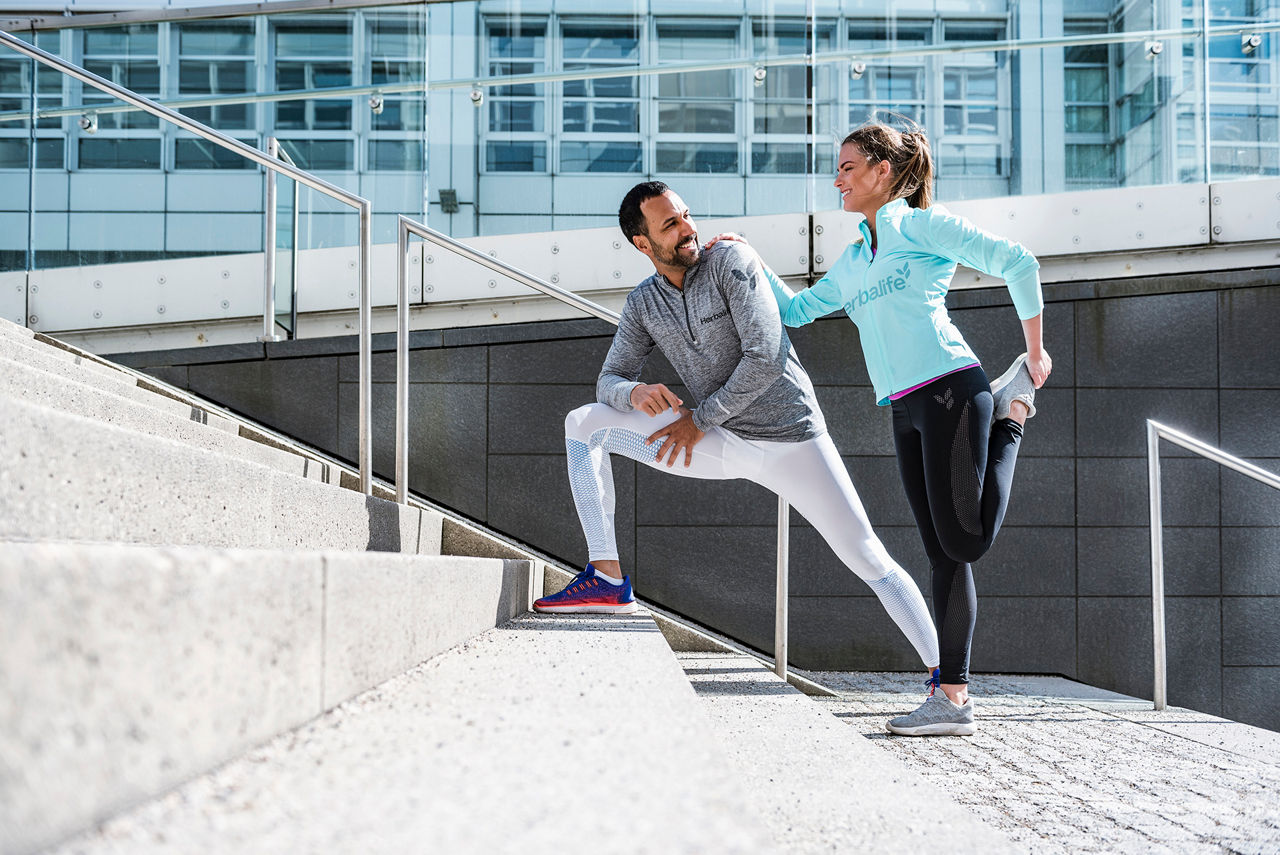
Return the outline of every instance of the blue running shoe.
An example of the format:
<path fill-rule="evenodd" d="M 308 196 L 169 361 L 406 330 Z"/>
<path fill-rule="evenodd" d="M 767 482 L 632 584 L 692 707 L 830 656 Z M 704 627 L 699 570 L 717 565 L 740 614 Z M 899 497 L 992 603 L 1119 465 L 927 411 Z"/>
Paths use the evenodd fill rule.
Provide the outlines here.
<path fill-rule="evenodd" d="M 597 578 L 595 569 L 590 563 L 559 593 L 537 600 L 534 604 L 535 611 L 546 613 L 587 613 L 630 614 L 636 612 L 638 607 L 634 599 L 629 576 L 624 576 L 622 585 L 613 585 Z"/>

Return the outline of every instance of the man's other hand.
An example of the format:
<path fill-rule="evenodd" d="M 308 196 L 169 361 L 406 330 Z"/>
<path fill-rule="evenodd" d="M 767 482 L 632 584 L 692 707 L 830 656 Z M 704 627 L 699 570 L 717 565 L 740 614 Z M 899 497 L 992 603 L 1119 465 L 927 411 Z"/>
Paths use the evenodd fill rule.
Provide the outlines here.
<path fill-rule="evenodd" d="M 667 466 L 672 467 L 683 449 L 685 456 L 684 464 L 686 468 L 691 464 L 693 448 L 706 434 L 693 423 L 691 411 L 682 407 L 679 409 L 683 414 L 680 418 L 646 438 L 646 445 L 650 445 L 660 439 L 664 439 L 656 455 L 657 462 L 661 463 L 665 454 L 667 456 Z"/>
<path fill-rule="evenodd" d="M 641 384 L 633 388 L 629 398 L 634 408 L 652 416 L 656 416 L 668 409 L 675 411 L 682 406 L 682 400 L 677 396 L 664 384 Z"/>

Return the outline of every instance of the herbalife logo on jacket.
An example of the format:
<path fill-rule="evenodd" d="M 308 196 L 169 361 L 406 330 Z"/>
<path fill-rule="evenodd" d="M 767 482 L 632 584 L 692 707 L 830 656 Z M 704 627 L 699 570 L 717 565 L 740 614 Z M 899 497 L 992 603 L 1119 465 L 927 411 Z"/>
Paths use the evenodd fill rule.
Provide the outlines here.
<path fill-rule="evenodd" d="M 853 302 L 856 306 L 860 307 L 881 297 L 888 296 L 894 292 L 905 289 L 910 275 L 909 262 L 904 262 L 903 266 L 894 270 L 891 274 L 878 281 L 872 288 L 861 290 Z"/>

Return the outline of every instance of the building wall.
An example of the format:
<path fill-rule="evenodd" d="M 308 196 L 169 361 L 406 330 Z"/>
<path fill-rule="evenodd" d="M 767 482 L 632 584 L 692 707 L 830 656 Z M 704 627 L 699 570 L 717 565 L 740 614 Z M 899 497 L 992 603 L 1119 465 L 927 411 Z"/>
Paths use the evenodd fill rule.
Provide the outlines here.
<path fill-rule="evenodd" d="M 1152 647 L 1144 418 L 1155 418 L 1275 472 L 1280 464 L 1280 352 L 1258 344 L 1274 339 L 1274 319 L 1280 316 L 1280 268 L 1047 287 L 1047 345 L 1056 365 L 1026 434 L 1006 526 L 990 554 L 977 565 L 979 616 L 972 666 L 978 672 L 1054 673 L 1138 696 L 1151 697 Z M 576 566 L 584 561 L 584 547 L 565 474 L 562 423 L 565 412 L 593 399 L 596 373 L 609 344 L 610 328 L 595 320 L 414 333 L 411 378 L 411 488 Z M 1280 730 L 1280 650 L 1275 629 L 1280 611 L 1280 493 L 1170 446 L 1163 453 L 1170 699 L 1177 704 Z M 765 651 L 772 647 L 776 499 L 751 483 L 686 481 L 621 460 L 615 463 L 619 547 L 640 595 Z M 131 363 L 349 459 L 356 458 L 357 370 L 354 339 L 273 343 L 264 345 L 131 355 Z M 881 539 L 927 593 L 928 567 L 896 473 L 887 408 L 877 408 L 862 364 L 854 325 L 830 318 L 793 333 L 794 345 L 813 378 L 832 433 Z M 846 570 L 806 524 L 793 514 L 791 549 L 791 645 L 794 665 L 814 669 L 914 669 L 920 664 L 867 587 Z M 953 316 L 987 366 L 1002 367 L 1022 349 L 1020 327 L 1002 289 L 953 293 Z M 394 343 L 380 335 L 374 369 L 375 468 L 393 472 Z M 670 366 L 655 358 L 645 379 L 675 383 Z"/>

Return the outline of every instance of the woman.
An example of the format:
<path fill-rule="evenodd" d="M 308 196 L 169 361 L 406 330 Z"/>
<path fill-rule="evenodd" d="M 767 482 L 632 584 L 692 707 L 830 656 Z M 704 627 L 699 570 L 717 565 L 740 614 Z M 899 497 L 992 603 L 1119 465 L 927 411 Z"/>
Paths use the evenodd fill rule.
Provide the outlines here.
<path fill-rule="evenodd" d="M 976 730 L 968 685 L 968 665 L 976 611 L 976 596 L 971 565 L 989 549 L 1003 521 L 1025 420 L 1035 414 L 1034 393 L 1051 372 L 1051 359 L 1043 348 L 1041 322 L 1043 303 L 1036 259 L 1021 245 L 996 237 L 930 203 L 934 167 L 923 130 L 901 132 L 882 124 L 868 124 L 850 133 L 841 144 L 836 181 L 845 212 L 863 214 L 859 238 L 852 241 L 827 275 L 808 289 L 794 295 L 774 277 L 772 283 L 785 324 L 796 327 L 843 308 L 858 327 L 864 355 L 879 405 L 890 405 L 899 471 L 931 565 L 933 601 L 942 662 L 929 678 L 929 696 L 918 710 L 887 722 L 888 731 L 903 735 L 970 735 Z M 1027 351 L 991 386 L 978 360 L 948 316 L 944 301 L 957 263 L 1004 278 L 1022 324 Z"/>

